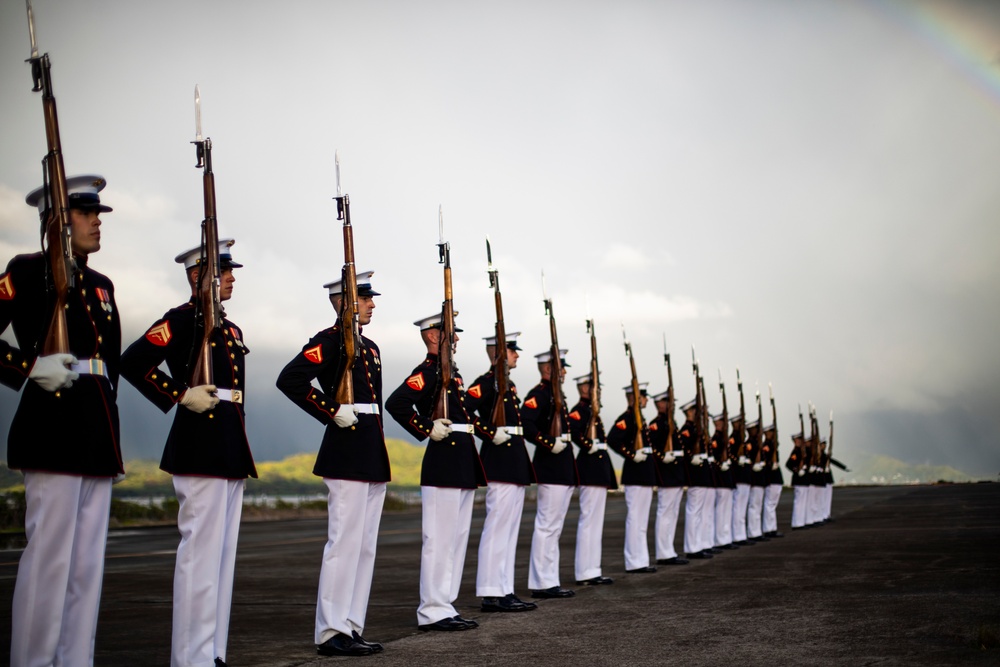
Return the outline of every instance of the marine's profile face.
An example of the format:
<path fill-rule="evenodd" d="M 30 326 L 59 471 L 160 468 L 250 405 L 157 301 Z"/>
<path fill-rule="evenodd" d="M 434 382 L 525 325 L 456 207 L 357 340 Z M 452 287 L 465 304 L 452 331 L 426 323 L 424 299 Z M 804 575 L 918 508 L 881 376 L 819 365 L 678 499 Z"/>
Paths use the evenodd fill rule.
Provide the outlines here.
<path fill-rule="evenodd" d="M 220 301 L 225 301 L 231 299 L 235 282 L 236 280 L 232 268 L 226 268 L 221 273 L 220 296 Z"/>
<path fill-rule="evenodd" d="M 71 226 L 71 245 L 74 253 L 85 256 L 100 250 L 101 234 L 100 230 L 101 222 L 98 211 L 92 210 L 70 209 L 69 213 Z"/>
<path fill-rule="evenodd" d="M 516 368 L 517 362 L 519 358 L 519 354 L 517 350 L 512 350 L 514 349 L 506 348 L 507 354 L 507 363 L 509 368 L 512 369 Z"/>
<path fill-rule="evenodd" d="M 375 305 L 373 297 L 367 296 L 358 296 L 358 321 L 360 326 L 364 326 L 370 323 Z"/>

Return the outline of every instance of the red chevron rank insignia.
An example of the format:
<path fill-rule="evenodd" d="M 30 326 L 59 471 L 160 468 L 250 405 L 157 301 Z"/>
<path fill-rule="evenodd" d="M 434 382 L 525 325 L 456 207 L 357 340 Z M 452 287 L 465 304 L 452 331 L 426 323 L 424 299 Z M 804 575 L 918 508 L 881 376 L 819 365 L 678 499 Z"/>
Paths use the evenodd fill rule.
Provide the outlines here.
<path fill-rule="evenodd" d="M 615 424 L 615 427 L 624 430 L 628 427 L 627 426 L 625 420 L 621 420 Z"/>
<path fill-rule="evenodd" d="M 569 414 L 569 418 L 573 419 L 578 421 L 581 420 L 581 416 L 578 411 L 574 411 Z"/>
<path fill-rule="evenodd" d="M 537 404 L 535 397 L 530 397 L 526 402 L 525 400 L 524 406 L 527 408 L 531 408 L 533 409 L 538 407 Z"/>
<path fill-rule="evenodd" d="M 168 321 L 164 321 L 148 330 L 145 336 L 148 341 L 157 346 L 163 347 L 168 344 L 172 336 Z"/>
<path fill-rule="evenodd" d="M 649 429 L 650 431 L 654 431 L 658 430 L 658 424 L 654 423 L 653 423 L 649 425 Z"/>
<path fill-rule="evenodd" d="M 13 286 L 10 274 L 5 274 L 0 280 L 0 300 L 12 300 L 15 294 L 14 286 Z"/>
<path fill-rule="evenodd" d="M 413 390 L 420 391 L 424 388 L 425 384 L 424 378 L 422 373 L 418 373 L 406 379 L 406 384 Z"/>
<path fill-rule="evenodd" d="M 321 364 L 323 359 L 322 354 L 322 345 L 320 344 L 312 348 L 303 351 L 303 355 L 311 362 L 315 364 Z"/>
<path fill-rule="evenodd" d="M 467 393 L 471 396 L 475 398 L 480 398 L 482 395 L 480 385 L 477 384 L 469 389 Z"/>

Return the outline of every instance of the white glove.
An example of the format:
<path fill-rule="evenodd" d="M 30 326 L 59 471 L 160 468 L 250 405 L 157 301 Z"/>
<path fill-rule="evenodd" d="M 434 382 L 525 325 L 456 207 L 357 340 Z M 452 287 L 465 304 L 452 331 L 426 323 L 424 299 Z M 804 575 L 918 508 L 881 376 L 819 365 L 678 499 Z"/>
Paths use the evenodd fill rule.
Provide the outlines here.
<path fill-rule="evenodd" d="M 698 466 L 702 465 L 705 455 L 701 454 L 695 454 L 691 459 L 692 465 Z"/>
<path fill-rule="evenodd" d="M 740 466 L 744 466 L 750 462 L 749 458 L 745 456 L 740 456 L 738 460 L 738 462 Z"/>
<path fill-rule="evenodd" d="M 599 442 L 594 441 L 588 450 L 587 453 L 591 455 L 595 454 L 601 450 L 598 446 Z"/>
<path fill-rule="evenodd" d="M 779 470 L 780 467 L 778 463 L 776 462 L 772 464 L 772 470 Z"/>
<path fill-rule="evenodd" d="M 77 362 L 77 358 L 70 354 L 61 353 L 38 357 L 29 374 L 29 378 L 33 380 L 45 391 L 53 392 L 71 387 L 74 381 L 79 378 L 79 374 L 69 369 L 68 366 Z"/>
<path fill-rule="evenodd" d="M 797 473 L 797 475 L 801 477 L 805 475 L 806 474 L 806 470 L 804 469 L 800 469 Z"/>
<path fill-rule="evenodd" d="M 646 460 L 647 456 L 645 452 L 641 450 L 639 450 L 634 453 L 633 458 L 634 463 L 641 463 Z"/>
<path fill-rule="evenodd" d="M 200 386 L 190 387 L 180 396 L 180 404 L 189 410 L 195 413 L 200 414 L 212 409 L 221 401 L 214 393 L 218 388 L 214 385 L 198 385 Z"/>
<path fill-rule="evenodd" d="M 505 428 L 501 426 L 502 427 L 497 427 L 497 431 L 495 435 L 492 440 L 494 445 L 501 445 L 507 442 L 511 439 L 511 435 L 507 432 Z"/>
<path fill-rule="evenodd" d="M 335 424 L 341 428 L 347 428 L 354 425 L 358 422 L 357 414 L 353 405 L 341 404 L 335 413 L 333 419 Z"/>
<path fill-rule="evenodd" d="M 551 450 L 552 454 L 558 454 L 565 450 L 567 446 L 567 444 L 564 440 L 560 439 L 556 441 Z"/>
<path fill-rule="evenodd" d="M 663 463 L 667 464 L 671 464 L 675 461 L 675 457 L 671 451 L 664 452 L 662 459 Z"/>
<path fill-rule="evenodd" d="M 451 420 L 442 418 L 434 420 L 432 429 L 429 435 L 430 439 L 435 442 L 440 441 L 451 434 L 452 430 L 450 426 L 453 422 Z"/>
<path fill-rule="evenodd" d="M 758 462 L 753 464 L 752 469 L 755 472 L 760 472 L 764 467 L 764 463 L 762 462 Z"/>
<path fill-rule="evenodd" d="M 727 459 L 720 464 L 720 469 L 723 471 L 728 471 L 731 466 L 731 461 Z"/>

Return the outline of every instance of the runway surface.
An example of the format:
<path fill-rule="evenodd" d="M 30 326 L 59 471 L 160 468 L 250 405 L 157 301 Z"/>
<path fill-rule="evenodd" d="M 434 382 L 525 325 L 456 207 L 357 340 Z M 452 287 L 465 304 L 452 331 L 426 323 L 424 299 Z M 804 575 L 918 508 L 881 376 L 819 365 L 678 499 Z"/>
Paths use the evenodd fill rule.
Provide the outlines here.
<path fill-rule="evenodd" d="M 679 567 L 662 567 L 655 574 L 625 574 L 623 564 L 625 501 L 619 494 L 609 498 L 605 525 L 604 574 L 615 579 L 614 586 L 574 587 L 572 566 L 577 514 L 575 499 L 561 539 L 562 585 L 577 589 L 575 598 L 539 601 L 539 610 L 514 614 L 483 614 L 474 593 L 477 546 L 485 510 L 476 507 L 461 594 L 456 605 L 463 616 L 480 620 L 480 629 L 456 633 L 421 633 L 415 628 L 421 534 L 419 509 L 383 514 L 365 638 L 385 643 L 384 653 L 364 658 L 321 658 L 314 653 L 313 624 L 319 565 L 325 538 L 325 519 L 247 522 L 241 527 L 228 660 L 230 667 L 286 667 L 356 661 L 386 665 L 564 665 L 998 665 L 1000 654 L 1000 484 L 840 488 L 835 491 L 833 524 L 796 532 L 790 531 L 791 492 L 784 491 L 777 516 L 785 537 Z M 178 533 L 173 526 L 111 531 L 94 664 L 104 667 L 169 665 L 172 573 Z M 0 551 L 0 665 L 9 657 L 11 598 L 20 550 Z M 516 592 L 527 600 L 527 563 L 535 508 L 529 501 L 525 507 L 517 555 Z M 683 510 L 676 545 L 682 544 Z"/>

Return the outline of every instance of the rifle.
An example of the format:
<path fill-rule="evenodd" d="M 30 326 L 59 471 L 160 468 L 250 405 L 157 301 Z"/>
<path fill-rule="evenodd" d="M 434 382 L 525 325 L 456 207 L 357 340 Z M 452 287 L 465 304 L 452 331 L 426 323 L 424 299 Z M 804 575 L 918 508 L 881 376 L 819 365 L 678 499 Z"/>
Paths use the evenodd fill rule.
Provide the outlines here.
<path fill-rule="evenodd" d="M 746 416 L 743 386 L 738 366 L 736 371 L 740 401 L 740 412 L 739 427 L 736 433 L 739 443 L 737 449 L 737 462 L 741 465 L 745 465 L 744 461 L 746 452 Z"/>
<path fill-rule="evenodd" d="M 590 393 L 591 401 L 591 413 L 587 428 L 587 436 L 592 443 L 598 442 L 598 430 L 597 428 L 601 406 L 600 393 L 598 359 L 596 337 L 594 323 L 593 319 L 586 319 L 587 331 L 590 336 L 591 354 L 590 372 L 591 376 L 591 389 Z"/>
<path fill-rule="evenodd" d="M 769 393 L 769 397 L 772 414 L 772 422 L 774 426 L 772 451 L 770 457 L 770 462 L 772 466 L 780 460 L 778 456 L 778 449 L 779 445 L 777 419 L 776 414 L 776 406 L 771 383 L 768 383 Z"/>
<path fill-rule="evenodd" d="M 486 240 L 490 286 L 494 291 L 496 315 L 495 336 L 496 343 L 493 363 L 496 394 L 495 400 L 491 415 L 491 420 L 494 427 L 498 428 L 506 425 L 506 415 L 505 404 L 509 387 L 509 368 L 507 354 L 506 337 L 503 313 L 502 298 L 500 290 L 498 272 L 493 266 L 491 247 L 488 235 Z"/>
<path fill-rule="evenodd" d="M 724 383 L 722 376 L 721 367 L 719 370 L 719 387 L 723 406 L 722 411 L 722 418 L 723 426 L 722 437 L 720 441 L 720 457 L 719 466 L 726 465 L 722 470 L 728 470 L 730 451 L 729 453 L 728 438 L 729 438 L 728 431 L 729 424 L 728 417 L 728 407 Z"/>
<path fill-rule="evenodd" d="M 829 472 L 832 461 L 832 451 L 834 440 L 834 434 L 833 413 L 832 409 L 830 412 L 829 443 L 827 451 L 827 459 L 826 472 Z"/>
<path fill-rule="evenodd" d="M 562 364 L 558 340 L 556 323 L 551 299 L 547 297 L 543 270 L 542 279 L 543 301 L 546 313 L 549 319 L 550 337 L 551 342 L 550 379 L 553 391 L 553 417 L 551 422 L 549 435 L 555 440 L 562 436 L 563 428 L 562 418 L 565 402 L 562 386 Z"/>
<path fill-rule="evenodd" d="M 665 442 L 664 453 L 672 452 L 674 447 L 673 442 L 673 436 L 676 430 L 675 415 L 675 390 L 672 375 L 672 367 L 670 354 L 667 351 L 665 332 L 663 335 L 664 347 L 664 362 L 667 369 L 668 376 L 667 417 L 667 426 L 668 434 Z"/>
<path fill-rule="evenodd" d="M 818 422 L 814 406 L 810 402 L 809 407 L 811 426 L 810 442 L 811 450 L 811 455 L 810 468 L 817 467 L 820 456 L 820 450 Z"/>
<path fill-rule="evenodd" d="M 796 467 L 795 472 L 798 475 L 805 464 L 806 454 L 807 456 L 804 425 L 804 421 L 800 402 L 798 405 L 798 411 L 800 426 L 801 443 L 799 447 L 799 459 Z"/>
<path fill-rule="evenodd" d="M 635 451 L 639 451 L 645 447 L 642 435 L 645 425 L 641 411 L 640 400 L 640 390 L 631 344 L 627 339 L 624 327 L 622 323 L 622 331 L 625 350 L 630 362 L 631 378 L 631 385 L 633 400 L 632 409 L 634 418 L 636 425 L 636 433 L 633 447 Z"/>
<path fill-rule="evenodd" d="M 694 457 L 708 451 L 705 445 L 705 427 L 704 418 L 705 406 L 703 392 L 703 385 L 699 370 L 699 366 L 695 354 L 694 346 L 692 344 L 692 368 L 695 379 L 696 396 L 695 399 L 695 418 L 696 434 L 694 452 Z"/>
<path fill-rule="evenodd" d="M 43 181 L 46 190 L 44 196 L 46 202 L 47 218 L 42 218 L 40 233 L 44 240 L 43 249 L 46 254 L 55 294 L 55 304 L 40 354 L 70 353 L 69 338 L 65 312 L 69 290 L 75 286 L 76 263 L 72 252 L 71 229 L 67 188 L 55 99 L 52 89 L 49 54 L 39 55 L 35 40 L 33 14 L 30 0 L 26 0 L 31 48 L 31 57 L 25 61 L 31 64 L 33 84 L 33 92 L 42 91 L 43 111 L 46 132 L 47 152 L 43 160 Z"/>
<path fill-rule="evenodd" d="M 337 194 L 334 198 L 337 203 L 337 220 L 343 222 L 344 264 L 342 270 L 342 287 L 340 311 L 338 315 L 340 321 L 345 361 L 335 392 L 335 401 L 340 404 L 354 404 L 353 377 L 353 368 L 360 356 L 361 345 L 358 315 L 358 292 L 354 252 L 353 229 L 351 222 L 349 196 L 341 192 L 339 152 L 335 152 L 335 162 Z"/>
<path fill-rule="evenodd" d="M 444 238 L 442 208 L 439 204 L 439 241 L 437 245 L 439 252 L 439 263 L 444 265 L 444 299 L 442 307 L 442 316 L 441 329 L 442 343 L 439 347 L 439 364 L 441 383 L 438 393 L 435 398 L 432 419 L 448 419 L 448 400 L 447 395 L 450 384 L 457 369 L 454 362 L 455 344 L 455 316 L 453 304 L 452 275 L 450 259 L 450 245 Z"/>
<path fill-rule="evenodd" d="M 201 224 L 201 245 L 198 282 L 196 286 L 195 313 L 196 326 L 200 331 L 200 342 L 196 334 L 189 370 L 189 387 L 214 384 L 211 337 L 222 325 L 222 319 L 220 295 L 221 275 L 214 175 L 212 167 L 212 139 L 202 137 L 199 86 L 195 86 L 196 139 L 192 142 L 196 148 L 196 168 L 203 169 L 203 187 L 204 217 Z"/>
<path fill-rule="evenodd" d="M 755 438 L 755 456 L 753 464 L 754 471 L 758 471 L 757 468 L 761 461 L 763 434 L 762 409 L 761 399 L 759 389 L 755 391 L 755 398 L 757 406 L 758 416 L 756 433 Z"/>

